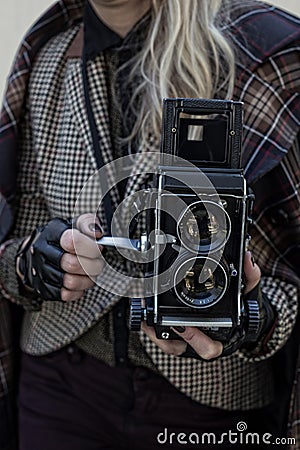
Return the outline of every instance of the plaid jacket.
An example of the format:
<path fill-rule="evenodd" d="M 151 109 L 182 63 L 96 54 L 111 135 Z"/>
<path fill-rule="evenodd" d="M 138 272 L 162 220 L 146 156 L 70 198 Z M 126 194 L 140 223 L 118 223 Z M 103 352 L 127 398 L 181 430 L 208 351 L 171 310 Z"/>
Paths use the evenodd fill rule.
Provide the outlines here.
<path fill-rule="evenodd" d="M 58 3 L 34 26 L 22 45 L 9 80 L 7 93 L 0 121 L 0 169 L 0 189 L 11 206 L 15 191 L 16 160 L 21 160 L 19 173 L 25 184 L 21 186 L 23 192 L 34 193 L 34 202 L 32 195 L 22 199 L 20 214 L 9 238 L 14 240 L 4 242 L 2 249 L 5 270 L 2 271 L 2 294 L 13 301 L 26 302 L 14 292 L 14 281 L 10 271 L 14 260 L 14 248 L 18 243 L 18 238 L 27 235 L 38 222 L 43 223 L 52 215 L 71 216 L 78 191 L 88 177 L 96 169 L 82 96 L 80 67 L 75 53 L 69 50 L 79 30 L 82 13 L 82 1 L 65 0 Z M 235 42 L 239 53 L 238 74 L 235 98 L 245 102 L 245 147 L 244 162 L 246 173 L 256 192 L 258 200 L 253 240 L 257 249 L 257 258 L 264 271 L 268 293 L 281 311 L 282 325 L 279 329 L 273 351 L 288 338 L 296 312 L 290 311 L 291 325 L 288 320 L 289 308 L 295 308 L 296 292 L 292 285 L 299 283 L 299 215 L 299 172 L 299 151 L 296 143 L 299 127 L 300 108 L 299 101 L 299 21 L 283 12 L 254 1 L 252 8 L 241 11 L 227 28 Z M 86 330 L 98 317 L 94 310 L 104 312 L 117 300 L 111 296 L 101 296 L 88 293 L 83 302 L 68 306 L 69 310 L 66 315 L 61 304 L 55 306 L 45 305 L 42 312 L 26 313 L 25 329 L 31 331 L 23 336 L 23 347 L 28 351 L 36 354 L 50 351 L 66 343 Z M 56 114 L 65 111 L 65 123 L 77 138 L 74 142 L 67 134 L 62 144 L 66 150 L 63 172 L 59 172 L 57 157 L 50 152 L 37 180 L 32 169 L 31 146 L 32 138 L 28 112 L 24 102 L 27 92 L 30 73 L 30 99 L 39 99 L 40 88 L 51 87 L 53 80 L 58 88 L 63 78 L 70 94 L 70 103 L 65 105 L 59 91 L 53 107 L 42 98 L 35 103 L 30 119 L 43 133 L 35 134 L 35 146 L 43 148 L 49 139 L 54 139 L 59 123 Z M 105 87 L 97 69 L 91 66 L 89 70 L 93 103 L 97 117 L 104 158 L 111 160 L 105 103 Z M 178 372 L 168 373 L 171 360 L 155 350 L 148 341 L 145 346 L 163 373 L 175 384 Z M 75 322 L 66 320 L 61 337 L 49 332 L 49 317 L 54 312 L 54 317 L 77 318 Z M 1 198 L 7 220 L 1 220 L 1 231 L 4 237 L 14 216 Z M 8 358 L 2 376 L 2 397 L 9 392 Z M 274 27 L 274 40 L 266 41 L 258 37 L 271 22 Z M 229 360 L 227 370 L 241 380 L 242 375 L 236 369 L 242 367 Z M 143 180 L 134 175 L 128 187 L 128 192 L 137 188 Z M 69 174 L 80 165 L 76 184 Z M 2 338 L 4 355 L 9 355 L 6 338 Z M 80 157 L 67 153 L 74 145 Z M 6 323 L 5 299 L 1 303 L 5 315 L 1 323 Z M 17 157 L 17 147 L 20 143 L 21 156 Z M 144 164 L 145 159 L 140 155 L 138 163 Z M 78 127 L 83 138 L 78 141 Z M 34 326 L 40 316 L 39 327 Z M 292 283 L 287 293 L 287 283 Z M 179 365 L 174 358 L 173 366 Z M 65 191 L 62 198 L 61 185 Z M 32 71 L 33 58 L 36 62 Z"/>

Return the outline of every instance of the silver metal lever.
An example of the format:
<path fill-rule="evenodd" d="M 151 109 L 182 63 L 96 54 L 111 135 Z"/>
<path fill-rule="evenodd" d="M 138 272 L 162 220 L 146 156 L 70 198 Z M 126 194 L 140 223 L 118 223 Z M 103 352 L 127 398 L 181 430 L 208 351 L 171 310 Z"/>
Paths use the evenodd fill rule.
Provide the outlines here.
<path fill-rule="evenodd" d="M 105 247 L 112 247 L 134 251 L 141 252 L 146 252 L 149 248 L 149 243 L 148 238 L 146 234 L 142 234 L 140 239 L 131 239 L 123 237 L 117 237 L 105 236 L 97 240 L 96 239 L 96 243 Z M 156 238 L 157 244 L 163 244 L 172 243 L 172 244 L 176 242 L 176 238 L 174 236 L 166 234 L 167 235 L 157 235 Z M 150 248 L 154 248 L 153 244 Z"/>
<path fill-rule="evenodd" d="M 141 241 L 138 239 L 132 239 L 121 237 L 111 237 L 105 236 L 95 241 L 97 244 L 106 247 L 113 247 L 136 251 L 140 252 L 141 250 Z"/>

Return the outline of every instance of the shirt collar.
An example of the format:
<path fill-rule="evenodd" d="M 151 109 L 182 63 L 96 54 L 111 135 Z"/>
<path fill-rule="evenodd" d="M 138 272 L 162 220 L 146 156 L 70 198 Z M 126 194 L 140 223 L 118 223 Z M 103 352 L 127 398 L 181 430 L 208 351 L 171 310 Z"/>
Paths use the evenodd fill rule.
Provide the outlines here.
<path fill-rule="evenodd" d="M 84 43 L 83 52 L 87 59 L 91 59 L 98 55 L 101 52 L 107 49 L 121 44 L 123 40 L 121 37 L 106 25 L 103 22 L 98 16 L 88 1 L 86 1 L 86 5 L 83 19 L 84 31 Z"/>

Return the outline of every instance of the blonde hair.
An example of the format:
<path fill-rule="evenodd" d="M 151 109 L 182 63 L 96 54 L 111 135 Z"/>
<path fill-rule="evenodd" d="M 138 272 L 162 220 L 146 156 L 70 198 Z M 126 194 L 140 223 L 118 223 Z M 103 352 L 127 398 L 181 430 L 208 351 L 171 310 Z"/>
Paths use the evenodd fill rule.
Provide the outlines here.
<path fill-rule="evenodd" d="M 224 7 L 221 21 L 220 7 L 225 5 L 226 1 L 218 0 L 152 0 L 151 20 L 148 35 L 141 50 L 128 64 L 131 68 L 128 81 L 139 80 L 138 85 L 134 84 L 135 89 L 126 114 L 135 115 L 134 126 L 126 140 L 130 141 L 137 137 L 141 148 L 147 149 L 148 145 L 149 130 L 156 135 L 159 135 L 161 127 L 162 101 L 163 97 L 183 97 L 198 98 L 231 97 L 234 85 L 235 61 L 233 49 L 222 31 L 221 27 L 224 23 Z M 138 100 L 138 109 L 136 106 Z"/>

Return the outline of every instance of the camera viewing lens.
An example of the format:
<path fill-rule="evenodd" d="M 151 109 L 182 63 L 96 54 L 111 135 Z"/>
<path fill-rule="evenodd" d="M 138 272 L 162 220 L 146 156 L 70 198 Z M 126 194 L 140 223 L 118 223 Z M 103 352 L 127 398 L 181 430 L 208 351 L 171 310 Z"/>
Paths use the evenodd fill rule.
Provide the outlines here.
<path fill-rule="evenodd" d="M 209 201 L 199 201 L 188 206 L 180 218 L 178 224 L 178 233 L 182 243 L 186 248 L 192 251 L 196 251 L 202 253 L 206 253 L 218 250 L 223 247 L 229 238 L 231 225 L 229 217 L 226 211 L 217 203 Z"/>
<path fill-rule="evenodd" d="M 189 239 L 198 242 L 200 239 L 205 240 L 210 240 L 212 235 L 217 234 L 220 226 L 215 216 L 213 215 L 209 216 L 204 208 L 202 209 L 199 208 L 198 210 L 194 211 L 193 216 L 187 219 L 186 224 L 186 228 L 185 233 Z"/>
<path fill-rule="evenodd" d="M 224 294 L 227 288 L 227 275 L 223 266 L 216 261 L 210 258 L 196 257 L 198 258 L 185 260 L 178 268 L 175 273 L 175 284 L 174 289 L 178 299 L 189 306 L 201 308 L 211 306 L 220 300 Z"/>

